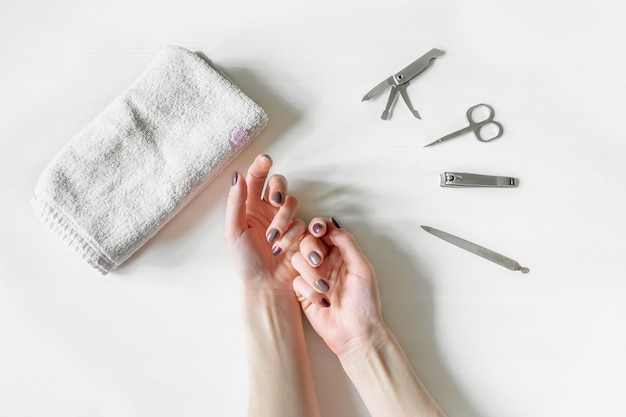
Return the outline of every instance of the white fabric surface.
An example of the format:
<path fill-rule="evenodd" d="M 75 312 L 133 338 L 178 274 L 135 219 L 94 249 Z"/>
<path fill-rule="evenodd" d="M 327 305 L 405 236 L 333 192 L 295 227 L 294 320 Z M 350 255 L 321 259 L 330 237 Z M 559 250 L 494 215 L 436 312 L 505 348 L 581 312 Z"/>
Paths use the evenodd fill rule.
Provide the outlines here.
<path fill-rule="evenodd" d="M 244 172 L 258 153 L 269 153 L 275 162 L 272 171 L 289 179 L 289 190 L 301 199 L 301 219 L 334 215 L 356 238 L 376 269 L 381 290 L 383 314 L 427 388 L 451 417 L 625 416 L 626 362 L 624 244 L 626 233 L 626 183 L 620 180 L 626 158 L 623 121 L 626 110 L 626 34 L 621 3 L 615 0 L 585 1 L 531 0 L 522 2 L 441 0 L 431 2 L 359 0 L 321 0 L 302 4 L 280 0 L 197 1 L 110 0 L 102 2 L 4 0 L 0 8 L 0 192 L 0 416 L 93 417 L 164 417 L 247 416 L 247 365 L 240 304 L 240 282 L 233 271 L 223 237 L 225 204 L 234 169 Z M 42 225 L 29 204 L 38 177 L 59 149 L 140 74 L 163 46 L 172 43 L 203 52 L 270 116 L 268 126 L 222 173 L 123 265 L 104 278 Z M 323 417 L 369 417 L 337 360 L 308 325 L 307 343 Z M 435 46 L 446 52 L 406 90 L 423 120 L 415 119 L 400 100 L 388 122 L 380 119 L 389 92 L 365 103 L 360 100 L 367 91 Z M 465 110 L 480 102 L 491 104 L 505 129 L 504 137 L 485 145 L 470 134 L 428 149 L 422 146 L 466 124 Z M 531 269 L 530 274 L 509 271 L 424 233 L 420 225 L 430 225 L 474 241 L 513 258 Z M 439 174 L 445 170 L 516 176 L 521 184 L 515 189 L 455 189 L 439 187 Z"/>
<path fill-rule="evenodd" d="M 38 182 L 32 202 L 37 214 L 95 268 L 105 274 L 120 265 L 159 230 L 166 223 L 234 157 L 254 138 L 267 122 L 267 114 L 236 86 L 221 75 L 199 56 L 181 47 L 169 46 L 164 48 L 134 84 L 117 98 L 67 144 L 46 169 Z"/>

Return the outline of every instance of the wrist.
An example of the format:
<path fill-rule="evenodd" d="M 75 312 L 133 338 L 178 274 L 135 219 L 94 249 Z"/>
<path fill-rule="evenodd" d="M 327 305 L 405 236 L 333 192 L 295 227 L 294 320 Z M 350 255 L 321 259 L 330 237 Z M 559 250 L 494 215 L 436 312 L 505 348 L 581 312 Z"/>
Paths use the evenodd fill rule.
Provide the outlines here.
<path fill-rule="evenodd" d="M 278 298 L 290 296 L 295 296 L 292 284 L 293 278 L 279 277 L 271 274 L 263 273 L 258 273 L 254 275 L 240 275 L 241 288 L 245 296 L 256 297 L 261 297 Z"/>
<path fill-rule="evenodd" d="M 284 312 L 293 309 L 300 309 L 299 303 L 293 290 L 279 287 L 253 286 L 244 285 L 241 294 L 241 298 L 244 310 L 251 313 L 256 313 L 263 312 L 271 315 L 274 312 L 280 311 Z"/>
<path fill-rule="evenodd" d="M 343 368 L 347 370 L 357 366 L 361 366 L 373 356 L 377 355 L 383 347 L 393 341 L 393 337 L 390 331 L 384 322 L 380 320 L 367 331 L 358 337 L 355 337 L 345 344 L 341 351 L 336 353 L 341 363 Z"/>
<path fill-rule="evenodd" d="M 284 290 L 249 288 L 244 287 L 242 293 L 242 310 L 244 322 L 244 327 L 250 339 L 256 345 L 258 350 L 266 351 L 276 349 L 277 344 L 282 346 L 299 334 L 303 334 L 302 325 L 302 317 L 300 305 L 293 291 L 288 292 Z"/>
<path fill-rule="evenodd" d="M 341 363 L 346 373 L 360 394 L 367 408 L 372 416 L 419 416 L 446 417 L 416 375 L 398 342 L 390 330 L 381 322 L 380 326 L 372 331 L 361 343 L 355 343 L 350 350 L 345 351 L 340 358 Z"/>
<path fill-rule="evenodd" d="M 286 299 L 293 299 L 298 300 L 291 286 L 289 287 L 281 285 L 268 285 L 264 283 L 257 285 L 254 283 L 247 282 L 242 285 L 241 291 L 243 298 L 252 302 L 269 302 L 282 301 Z"/>

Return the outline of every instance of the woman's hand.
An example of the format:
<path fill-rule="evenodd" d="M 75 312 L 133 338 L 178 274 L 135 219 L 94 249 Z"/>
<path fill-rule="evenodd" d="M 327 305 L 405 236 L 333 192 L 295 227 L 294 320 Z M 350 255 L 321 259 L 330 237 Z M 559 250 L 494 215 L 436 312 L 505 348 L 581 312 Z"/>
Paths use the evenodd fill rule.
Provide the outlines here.
<path fill-rule="evenodd" d="M 243 283 L 242 302 L 246 337 L 249 375 L 248 415 L 258 417 L 279 417 L 286 416 L 319 417 L 319 413 L 304 335 L 300 306 L 293 292 L 292 283 L 297 274 L 291 263 L 291 257 L 298 247 L 298 243 L 307 230 L 303 221 L 294 218 L 299 207 L 299 200 L 287 193 L 287 180 L 279 175 L 267 176 L 273 161 L 266 155 L 258 155 L 250 167 L 246 179 L 236 171 L 233 176 L 227 203 L 225 226 L 225 240 L 235 268 Z"/>
<path fill-rule="evenodd" d="M 314 219 L 309 226 L 310 235 L 305 236 L 300 243 L 300 251 L 293 255 L 292 262 L 299 274 L 292 283 L 306 316 L 313 327 L 339 359 L 348 376 L 361 396 L 372 417 L 393 416 L 423 416 L 446 417 L 416 375 L 398 342 L 382 320 L 379 292 L 374 271 L 352 236 L 341 228 L 335 220 Z"/>
<path fill-rule="evenodd" d="M 379 294 L 374 270 L 351 234 L 340 228 L 336 220 L 317 218 L 311 221 L 309 227 L 310 233 L 302 239 L 299 251 L 292 256 L 292 264 L 299 274 L 292 283 L 301 305 L 302 309 L 313 327 L 333 352 L 339 356 L 363 344 L 376 343 L 375 339 L 385 328 L 382 318 Z"/>
<path fill-rule="evenodd" d="M 292 291 L 292 281 L 297 274 L 291 264 L 290 259 L 293 251 L 298 250 L 295 244 L 307 230 L 304 222 L 294 218 L 300 205 L 298 198 L 287 193 L 287 180 L 282 175 L 273 175 L 268 179 L 268 174 L 273 162 L 268 155 L 258 155 L 250 167 L 246 179 L 238 172 L 233 173 L 232 184 L 227 201 L 225 225 L 225 240 L 236 271 L 243 281 L 245 290 L 254 292 L 275 291 Z"/>

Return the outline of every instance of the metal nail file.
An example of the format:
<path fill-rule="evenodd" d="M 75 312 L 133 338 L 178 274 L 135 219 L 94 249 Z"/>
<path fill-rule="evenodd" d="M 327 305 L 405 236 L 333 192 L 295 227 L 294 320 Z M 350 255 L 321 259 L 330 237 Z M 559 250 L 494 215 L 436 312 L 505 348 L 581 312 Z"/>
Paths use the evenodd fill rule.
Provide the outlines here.
<path fill-rule="evenodd" d="M 500 187 L 509 188 L 516 187 L 520 183 L 516 178 L 503 176 L 495 176 L 456 172 L 445 172 L 440 175 L 440 183 L 441 187 Z"/>
<path fill-rule="evenodd" d="M 481 246 L 458 237 L 434 228 L 426 226 L 420 226 L 426 231 L 452 244 L 484 258 L 504 267 L 514 271 L 520 271 L 525 274 L 529 272 L 528 268 L 520 266 L 518 262 L 514 260 Z"/>

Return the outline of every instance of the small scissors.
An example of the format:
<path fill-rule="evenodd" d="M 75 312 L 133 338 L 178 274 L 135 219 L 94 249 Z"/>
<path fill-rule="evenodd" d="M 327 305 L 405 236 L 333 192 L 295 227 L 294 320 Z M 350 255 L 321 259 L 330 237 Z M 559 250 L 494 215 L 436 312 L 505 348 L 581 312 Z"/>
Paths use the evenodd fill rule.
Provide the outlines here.
<path fill-rule="evenodd" d="M 470 124 L 466 127 L 442 137 L 423 147 L 426 147 L 452 139 L 469 132 L 473 131 L 478 140 L 483 142 L 487 142 L 501 137 L 503 133 L 503 126 L 499 123 L 493 120 L 495 112 L 493 108 L 486 104 L 479 104 L 472 107 L 467 110 L 467 118 Z M 487 109 L 488 113 L 486 118 L 478 121 L 476 119 L 474 113 L 483 113 L 482 109 Z"/>
<path fill-rule="evenodd" d="M 443 54 L 443 51 L 436 49 L 431 50 L 403 69 L 380 83 L 364 96 L 362 101 L 367 101 L 381 94 L 387 87 L 391 86 L 391 90 L 386 107 L 381 116 L 382 120 L 388 120 L 391 108 L 396 100 L 399 91 L 406 104 L 411 112 L 416 118 L 421 119 L 420 115 L 413 107 L 407 94 L 406 89 L 410 81 L 431 65 L 432 60 Z"/>

